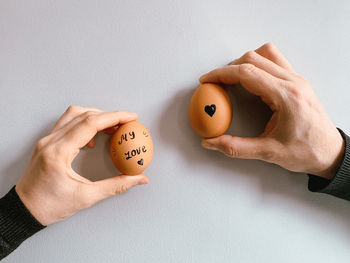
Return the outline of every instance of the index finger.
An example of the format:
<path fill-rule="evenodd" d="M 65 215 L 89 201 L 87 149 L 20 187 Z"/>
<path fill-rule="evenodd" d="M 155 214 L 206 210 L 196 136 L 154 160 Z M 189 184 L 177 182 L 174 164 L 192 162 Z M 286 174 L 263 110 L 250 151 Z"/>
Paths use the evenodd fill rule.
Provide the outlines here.
<path fill-rule="evenodd" d="M 233 84 L 240 84 L 246 89 L 250 92 L 258 96 L 262 96 L 271 100 L 275 100 L 279 92 L 282 80 L 273 76 L 270 74 L 259 68 L 258 68 L 251 64 L 241 64 L 239 65 L 231 65 L 216 69 L 200 77 L 200 82 L 203 83 L 210 82 L 214 83 Z"/>
<path fill-rule="evenodd" d="M 72 120 L 85 112 L 90 111 L 98 112 L 102 112 L 102 110 L 94 108 L 84 107 L 72 105 L 67 108 L 67 110 L 61 116 L 57 121 L 55 125 L 50 132 L 51 133 L 52 133 L 60 129 L 70 122 Z"/>
<path fill-rule="evenodd" d="M 97 132 L 116 125 L 123 124 L 128 122 L 137 120 L 138 116 L 136 113 L 123 112 L 119 111 L 113 112 L 105 112 L 87 115 L 84 119 L 71 128 L 63 137 L 64 143 L 74 151 L 83 147 L 94 137 Z"/>
<path fill-rule="evenodd" d="M 267 43 L 255 50 L 255 52 L 266 58 L 283 68 L 293 73 L 295 73 L 295 72 L 291 65 L 284 55 L 280 52 L 274 44 L 270 43 Z"/>

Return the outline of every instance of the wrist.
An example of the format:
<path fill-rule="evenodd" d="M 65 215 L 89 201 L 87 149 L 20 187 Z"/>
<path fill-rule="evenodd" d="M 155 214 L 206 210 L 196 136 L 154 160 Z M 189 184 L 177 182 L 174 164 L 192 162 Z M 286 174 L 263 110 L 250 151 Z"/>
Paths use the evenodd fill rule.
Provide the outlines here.
<path fill-rule="evenodd" d="M 45 226 L 49 225 L 51 221 L 48 217 L 46 212 L 44 211 L 46 210 L 44 206 L 39 204 L 38 199 L 30 193 L 28 193 L 21 187 L 20 182 L 16 185 L 15 191 L 16 189 L 17 194 L 24 205 L 30 213 L 41 225 Z"/>
<path fill-rule="evenodd" d="M 329 158 L 328 162 L 331 164 L 328 164 L 326 168 L 315 173 L 314 174 L 329 180 L 333 179 L 337 172 L 340 166 L 344 156 L 345 150 L 345 141 L 340 132 L 338 130 L 337 132 L 337 139 L 333 141 L 331 148 L 334 149 L 330 152 L 334 154 L 327 153 L 327 154 Z"/>
<path fill-rule="evenodd" d="M 45 227 L 34 217 L 23 203 L 14 187 L 7 193 L 7 194 L 0 199 L 0 216 L 1 222 L 0 226 L 2 238 L 9 244 L 14 248 L 16 247 L 26 239 Z M 1 252 L 0 257 L 1 259 Z"/>

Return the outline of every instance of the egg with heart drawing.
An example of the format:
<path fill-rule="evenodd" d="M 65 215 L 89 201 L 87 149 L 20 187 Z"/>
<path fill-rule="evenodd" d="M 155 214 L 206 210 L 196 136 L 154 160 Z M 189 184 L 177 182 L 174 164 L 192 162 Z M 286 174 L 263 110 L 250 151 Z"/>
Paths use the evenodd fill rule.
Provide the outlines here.
<path fill-rule="evenodd" d="M 113 162 L 117 169 L 122 173 L 126 175 L 136 175 L 142 173 L 147 167 L 150 163 L 152 159 L 153 153 L 153 144 L 151 136 L 148 130 L 144 125 L 136 121 L 132 121 L 125 124 L 119 126 L 112 137 L 110 144 L 110 155 Z"/>
<path fill-rule="evenodd" d="M 217 84 L 209 83 L 205 83 L 198 87 L 195 91 L 191 99 L 189 107 L 189 120 L 192 127 L 195 132 L 200 136 L 204 138 L 210 138 L 219 136 L 225 133 L 229 127 L 231 123 L 232 119 L 232 105 L 229 97 L 227 93 L 224 88 Z"/>

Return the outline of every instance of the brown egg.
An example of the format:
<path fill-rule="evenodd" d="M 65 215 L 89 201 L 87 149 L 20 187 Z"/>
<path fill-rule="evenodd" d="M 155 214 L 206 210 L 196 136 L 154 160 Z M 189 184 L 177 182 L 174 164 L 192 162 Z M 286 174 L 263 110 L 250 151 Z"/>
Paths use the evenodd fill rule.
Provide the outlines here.
<path fill-rule="evenodd" d="M 110 147 L 110 155 L 114 164 L 118 170 L 122 173 L 126 175 L 136 175 L 142 173 L 147 167 L 150 163 L 152 159 L 153 153 L 153 144 L 151 136 L 149 132 L 145 126 L 139 122 L 133 121 L 122 125 L 118 127 L 111 140 Z"/>
<path fill-rule="evenodd" d="M 204 138 L 210 138 L 219 136 L 225 133 L 229 127 L 232 119 L 232 107 L 231 102 L 227 93 L 220 85 L 209 83 L 205 83 L 197 88 L 192 97 L 189 107 L 189 119 L 192 127 L 195 132 L 200 136 Z"/>

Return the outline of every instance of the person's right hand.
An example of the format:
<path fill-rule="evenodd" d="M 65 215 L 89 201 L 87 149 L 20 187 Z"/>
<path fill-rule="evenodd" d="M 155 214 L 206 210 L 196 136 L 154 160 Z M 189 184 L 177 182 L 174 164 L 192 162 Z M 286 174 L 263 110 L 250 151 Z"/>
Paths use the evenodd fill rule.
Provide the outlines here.
<path fill-rule="evenodd" d="M 254 138 L 240 137 L 225 135 L 210 139 L 204 139 L 202 143 L 203 147 L 214 150 L 218 150 L 233 158 L 258 159 L 277 164 L 291 171 L 310 173 L 329 179 L 333 177 L 342 158 L 344 150 L 344 141 L 341 135 L 327 115 L 323 107 L 306 79 L 296 74 L 289 63 L 273 44 L 268 43 L 254 51 L 247 52 L 240 58 L 232 62 L 227 66 L 213 70 L 200 78 L 201 83 L 208 82 L 230 84 L 240 84 L 250 92 L 260 97 L 272 110 L 273 114 L 261 136 Z"/>

